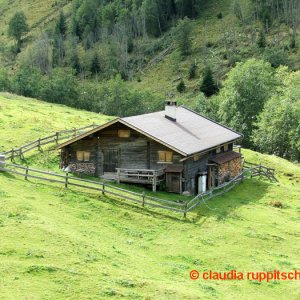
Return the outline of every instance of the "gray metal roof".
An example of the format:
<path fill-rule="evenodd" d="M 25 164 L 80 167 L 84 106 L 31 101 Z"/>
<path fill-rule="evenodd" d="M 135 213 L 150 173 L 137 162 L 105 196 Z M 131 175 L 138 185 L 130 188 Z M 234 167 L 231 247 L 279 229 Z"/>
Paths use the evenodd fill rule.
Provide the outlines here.
<path fill-rule="evenodd" d="M 176 122 L 166 118 L 164 111 L 129 117 L 123 118 L 118 118 L 71 139 L 58 146 L 58 150 L 94 133 L 102 130 L 118 122 L 138 131 L 177 152 L 184 156 L 188 156 L 214 148 L 218 146 L 238 139 L 243 136 L 239 133 L 234 131 L 183 106 L 179 106 L 176 111 Z"/>
<path fill-rule="evenodd" d="M 183 106 L 177 107 L 176 118 L 176 122 L 170 120 L 165 117 L 165 111 L 158 112 L 124 118 L 120 119 L 129 125 L 152 136 L 166 144 L 178 150 L 182 153 L 189 155 L 207 150 L 228 142 L 233 141 L 242 137 L 242 135 L 199 114 Z"/>

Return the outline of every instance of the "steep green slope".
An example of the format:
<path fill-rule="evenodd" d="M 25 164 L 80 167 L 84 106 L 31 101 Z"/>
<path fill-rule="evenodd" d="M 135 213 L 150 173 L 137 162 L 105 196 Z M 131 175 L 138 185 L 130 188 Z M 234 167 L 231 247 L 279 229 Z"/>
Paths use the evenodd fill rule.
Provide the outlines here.
<path fill-rule="evenodd" d="M 247 160 L 267 165 L 276 168 L 279 184 L 257 179 L 247 180 L 227 194 L 212 201 L 189 214 L 186 220 L 179 215 L 163 211 L 143 209 L 106 196 L 74 189 L 67 190 L 54 184 L 41 184 L 33 180 L 27 182 L 21 177 L 0 173 L 0 275 L 0 298 L 7 299 L 117 299 L 298 299 L 300 292 L 299 282 L 293 281 L 273 281 L 260 283 L 247 281 L 192 281 L 188 274 L 193 268 L 201 272 L 210 270 L 221 271 L 271 271 L 275 269 L 289 271 L 299 268 L 299 219 L 300 170 L 299 166 L 273 156 L 262 155 L 253 151 L 243 150 Z M 23 98 L 23 118 L 18 118 L 13 127 L 1 122 L 1 140 L 7 135 L 19 137 L 13 143 L 22 144 L 32 137 L 37 137 L 35 129 L 46 131 L 56 123 L 66 128 L 69 119 L 75 124 L 80 112 L 81 122 L 97 120 L 98 115 L 76 111 L 63 106 L 51 105 L 51 111 L 44 113 L 50 108 L 49 104 Z M 20 99 L 13 96 L 2 95 L 0 104 L 11 110 L 10 114 L 19 114 Z M 28 114 L 34 120 L 44 120 L 36 126 L 27 126 Z M 282 201 L 283 209 L 271 206 L 269 201 Z M 3 148 L 10 148 L 11 142 L 6 138 Z M 51 126 L 41 129 L 48 121 Z M 69 115 L 68 120 L 62 119 L 63 115 Z M 6 113 L 2 108 L 1 117 Z"/>
<path fill-rule="evenodd" d="M 18 96 L 6 93 L 0 93 L 0 125 L 1 129 L 0 134 L 0 151 L 8 150 L 14 147 L 16 148 L 42 137 L 50 135 L 60 130 L 77 128 L 93 124 L 101 124 L 111 119 L 111 117 L 106 116 L 81 110 L 73 109 L 65 106 L 43 102 L 33 99 Z"/>
<path fill-rule="evenodd" d="M 0 47 L 0 61 L 1 65 L 12 65 L 9 54 L 9 49 L 14 43 L 13 39 L 8 36 L 8 25 L 10 20 L 17 11 L 23 11 L 27 19 L 28 24 L 30 28 L 29 32 L 26 36 L 24 41 L 25 43 L 25 47 L 32 44 L 35 39 L 39 36 L 42 30 L 46 30 L 56 19 L 61 9 L 68 11 L 70 6 L 70 2 L 63 0 L 56 1 L 52 0 L 39 0 L 41 1 L 31 0 L 19 1 L 13 0 L 9 1 L 5 0 L 0 0 Z"/>
<path fill-rule="evenodd" d="M 175 93 L 177 98 L 189 99 L 192 103 L 199 94 L 199 86 L 202 79 L 203 69 L 209 65 L 213 70 L 215 77 L 220 86 L 229 69 L 238 61 L 243 61 L 253 56 L 263 58 L 274 63 L 288 64 L 292 69 L 299 69 L 300 62 L 297 47 L 300 38 L 296 36 L 296 49 L 290 49 L 291 28 L 287 27 L 283 22 L 279 23 L 275 22 L 266 34 L 267 46 L 266 52 L 257 47 L 257 37 L 264 25 L 261 21 L 252 18 L 254 13 L 251 0 L 246 0 L 235 2 L 227 0 L 213 0 L 201 5 L 199 16 L 195 20 L 191 20 L 191 50 L 188 56 L 184 58 L 181 57 L 178 45 L 178 34 L 174 30 L 175 24 L 159 38 L 153 38 L 150 34 L 147 38 L 134 40 L 131 53 L 113 54 L 116 50 L 114 44 L 114 39 L 110 36 L 111 41 L 107 45 L 107 39 L 101 42 L 96 42 L 90 48 L 79 43 L 75 46 L 70 46 L 71 41 L 67 42 L 66 56 L 75 55 L 71 50 L 77 51 L 80 63 L 84 72 L 80 77 L 94 79 L 89 72 L 92 56 L 97 52 L 103 69 L 99 74 L 100 78 L 106 78 L 115 74 L 115 68 L 125 56 L 127 61 L 123 63 L 130 69 L 130 74 L 128 84 L 135 87 L 165 96 L 170 93 Z M 1 46 L 0 51 L 4 59 L 0 65 L 14 67 L 13 73 L 26 56 L 31 57 L 25 50 L 31 46 L 42 31 L 52 32 L 49 36 L 51 41 L 49 45 L 49 60 L 51 60 L 54 24 L 61 9 L 65 12 L 69 29 L 71 25 L 71 10 L 72 2 L 42 0 L 44 1 L 27 0 L 19 2 L 1 0 L 0 5 L 0 26 L 1 30 L 0 41 Z M 22 52 L 15 58 L 10 52 L 10 47 L 14 42 L 7 34 L 8 22 L 16 10 L 23 10 L 27 16 L 30 27 L 30 31 L 24 41 Z M 188 71 L 190 66 L 194 61 L 198 65 L 195 79 L 188 80 Z M 187 88 L 184 94 L 177 93 L 176 87 L 180 78 L 184 79 Z M 239 4 L 244 16 L 243 22 L 238 18 L 234 3 Z M 68 57 L 61 66 L 69 65 L 72 57 Z M 171 50 L 163 55 L 167 48 Z M 113 61 L 112 66 L 108 65 Z"/>

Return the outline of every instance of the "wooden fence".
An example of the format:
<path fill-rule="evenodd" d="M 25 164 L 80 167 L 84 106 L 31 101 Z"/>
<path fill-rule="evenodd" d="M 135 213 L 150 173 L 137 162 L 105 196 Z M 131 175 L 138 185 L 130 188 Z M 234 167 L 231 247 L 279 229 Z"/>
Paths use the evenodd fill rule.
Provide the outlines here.
<path fill-rule="evenodd" d="M 79 128 L 74 128 L 70 130 L 64 130 L 57 132 L 54 134 L 46 137 L 40 138 L 32 142 L 26 144 L 18 148 L 14 148 L 8 151 L 1 153 L 0 154 L 4 154 L 6 159 L 11 159 L 12 162 L 16 157 L 24 158 L 24 154 L 31 150 L 36 149 L 41 150 L 41 147 L 48 144 L 55 143 L 57 144 L 60 141 L 70 138 L 75 137 L 96 127 L 100 125 L 93 124 L 91 125 Z"/>
<path fill-rule="evenodd" d="M 23 176 L 25 180 L 32 178 L 45 181 L 63 184 L 67 188 L 70 186 L 78 187 L 90 190 L 99 191 L 102 195 L 107 194 L 136 203 L 141 204 L 142 207 L 149 206 L 164 209 L 181 213 L 186 217 L 187 213 L 193 210 L 201 204 L 205 204 L 209 200 L 225 193 L 232 189 L 232 188 L 245 179 L 256 176 L 264 176 L 271 180 L 271 178 L 268 172 L 273 172 L 273 177 L 276 179 L 274 175 L 274 170 L 260 165 L 251 164 L 252 167 L 243 169 L 241 173 L 231 180 L 219 186 L 204 193 L 199 194 L 190 201 L 183 200 L 177 202 L 150 196 L 149 196 L 144 193 L 138 193 L 134 192 L 114 186 L 105 182 L 94 181 L 75 177 L 68 174 L 63 175 L 52 172 L 47 172 L 15 164 L 10 164 L 3 162 L 0 165 L 0 171 L 4 171 Z M 267 168 L 270 171 L 266 171 Z"/>
<path fill-rule="evenodd" d="M 140 204 L 144 207 L 146 206 L 150 206 L 174 211 L 184 213 L 185 209 L 185 203 L 181 203 L 177 202 L 149 196 L 144 193 L 138 193 L 134 192 L 114 186 L 105 182 L 95 181 L 71 176 L 67 172 L 66 175 L 58 174 L 53 172 L 49 172 L 31 168 L 15 164 L 5 163 L 1 166 L 0 164 L 0 171 L 3 171 L 23 176 L 26 181 L 28 178 L 32 178 L 45 181 L 63 184 L 66 188 L 70 186 L 73 186 L 82 188 L 101 192 L 103 194 L 107 194 L 111 195 Z"/>
<path fill-rule="evenodd" d="M 251 176 L 252 177 L 263 176 L 267 177 L 270 181 L 278 181 L 275 176 L 275 169 L 264 166 L 260 164 L 256 164 L 246 161 L 244 161 L 244 168 L 248 169 L 252 169 Z"/>

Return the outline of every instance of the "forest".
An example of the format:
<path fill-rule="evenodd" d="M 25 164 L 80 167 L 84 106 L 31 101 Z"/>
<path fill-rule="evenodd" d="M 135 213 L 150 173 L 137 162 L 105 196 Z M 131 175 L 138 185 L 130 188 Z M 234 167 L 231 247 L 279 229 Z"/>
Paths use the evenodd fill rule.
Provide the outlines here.
<path fill-rule="evenodd" d="M 164 0 L 75 0 L 67 2 L 63 1 L 50 2 L 55 12 L 53 19 L 37 31 L 30 22 L 32 16 L 21 9 L 8 18 L 6 30 L 2 32 L 0 52 L 0 90 L 109 115 L 128 116 L 162 109 L 166 98 L 171 97 L 205 115 L 235 129 L 244 135 L 243 146 L 252 149 L 293 160 L 300 160 L 300 67 L 299 44 L 300 0 L 246 0 L 240 1 Z"/>

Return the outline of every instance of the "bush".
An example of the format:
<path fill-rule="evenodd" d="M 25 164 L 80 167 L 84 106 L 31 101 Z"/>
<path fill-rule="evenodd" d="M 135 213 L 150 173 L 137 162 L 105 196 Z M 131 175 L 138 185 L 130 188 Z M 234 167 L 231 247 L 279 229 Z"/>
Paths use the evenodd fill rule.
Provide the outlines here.
<path fill-rule="evenodd" d="M 217 14 L 217 18 L 220 19 L 224 18 L 223 17 L 223 16 L 222 12 L 221 12 Z"/>
<path fill-rule="evenodd" d="M 197 66 L 195 62 L 194 62 L 190 65 L 189 72 L 189 77 L 188 77 L 190 80 L 195 78 L 196 76 L 196 72 Z"/>
<path fill-rule="evenodd" d="M 10 91 L 11 85 L 10 78 L 8 74 L 5 69 L 0 69 L 0 91 Z"/>
<path fill-rule="evenodd" d="M 39 94 L 41 98 L 47 101 L 55 103 L 59 103 L 75 107 L 81 108 L 79 102 L 78 104 L 79 97 L 78 82 L 73 70 L 69 68 L 55 68 L 50 76 L 45 76 L 42 80 L 40 86 L 40 90 Z"/>
<path fill-rule="evenodd" d="M 292 36 L 290 40 L 289 47 L 291 49 L 295 49 L 296 47 L 296 41 L 295 36 Z"/>
<path fill-rule="evenodd" d="M 263 57 L 266 61 L 270 62 L 271 66 L 275 68 L 279 67 L 281 65 L 287 65 L 288 63 L 288 56 L 286 52 L 280 49 L 274 48 L 269 48 L 271 49 L 266 49 Z"/>
<path fill-rule="evenodd" d="M 261 30 L 259 34 L 258 41 L 257 39 L 257 44 L 259 48 L 265 48 L 266 46 L 266 38 L 264 32 Z"/>
<path fill-rule="evenodd" d="M 181 80 L 177 86 L 177 91 L 181 93 L 185 92 L 186 88 L 184 81 L 181 79 Z"/>
<path fill-rule="evenodd" d="M 14 93 L 28 97 L 38 97 L 40 84 L 42 77 L 41 73 L 36 69 L 34 68 L 30 68 L 24 67 L 19 70 L 14 77 L 13 77 L 11 86 L 12 90 Z"/>

